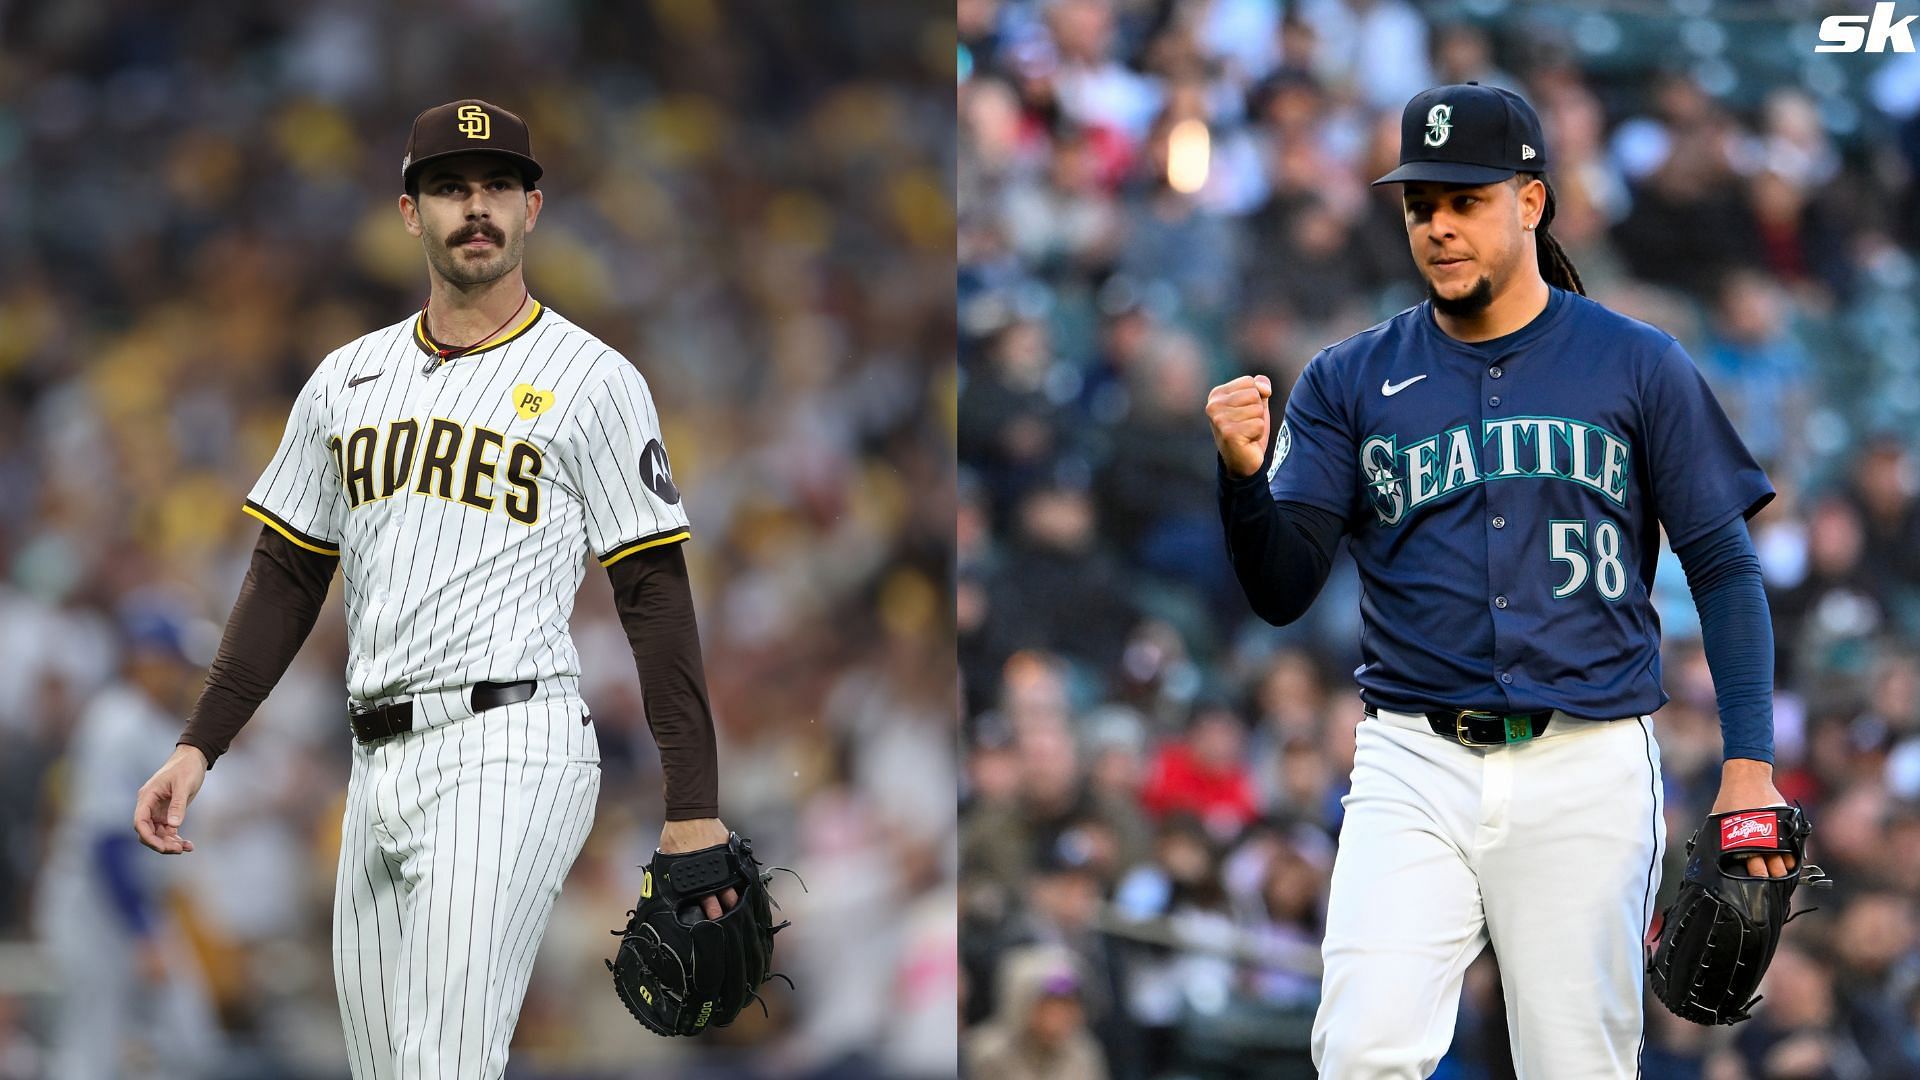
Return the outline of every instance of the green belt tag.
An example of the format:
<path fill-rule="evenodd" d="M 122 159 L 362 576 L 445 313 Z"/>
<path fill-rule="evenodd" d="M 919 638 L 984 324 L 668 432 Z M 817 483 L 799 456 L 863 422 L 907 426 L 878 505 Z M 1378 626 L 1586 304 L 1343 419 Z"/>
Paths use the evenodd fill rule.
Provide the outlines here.
<path fill-rule="evenodd" d="M 1513 743 L 1529 741 L 1533 736 L 1531 721 L 1529 717 L 1525 716 L 1507 715 L 1505 719 L 1506 735 L 1506 743 Z"/>

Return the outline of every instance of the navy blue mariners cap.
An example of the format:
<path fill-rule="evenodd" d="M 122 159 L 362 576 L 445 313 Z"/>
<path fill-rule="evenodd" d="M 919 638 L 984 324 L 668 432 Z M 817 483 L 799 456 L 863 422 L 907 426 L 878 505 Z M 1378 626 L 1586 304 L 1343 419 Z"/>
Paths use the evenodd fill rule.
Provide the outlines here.
<path fill-rule="evenodd" d="M 1499 182 L 1519 172 L 1545 172 L 1549 156 L 1538 115 L 1526 101 L 1511 91 L 1470 82 L 1432 88 L 1414 96 L 1402 112 L 1400 166 L 1372 183 L 1376 185 L 1414 181 L 1424 181 L 1476 185 Z"/>

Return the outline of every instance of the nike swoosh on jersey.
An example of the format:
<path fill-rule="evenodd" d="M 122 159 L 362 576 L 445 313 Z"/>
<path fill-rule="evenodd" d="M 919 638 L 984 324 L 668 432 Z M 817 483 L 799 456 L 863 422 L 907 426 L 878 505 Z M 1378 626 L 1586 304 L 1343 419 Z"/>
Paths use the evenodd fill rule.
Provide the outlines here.
<path fill-rule="evenodd" d="M 1390 397 L 1427 377 L 1425 374 L 1420 374 L 1397 384 L 1384 379 L 1381 391 L 1384 396 Z"/>
<path fill-rule="evenodd" d="M 354 387 L 363 383 L 377 378 L 385 372 L 382 371 L 359 377 L 350 378 L 347 384 L 348 389 Z"/>

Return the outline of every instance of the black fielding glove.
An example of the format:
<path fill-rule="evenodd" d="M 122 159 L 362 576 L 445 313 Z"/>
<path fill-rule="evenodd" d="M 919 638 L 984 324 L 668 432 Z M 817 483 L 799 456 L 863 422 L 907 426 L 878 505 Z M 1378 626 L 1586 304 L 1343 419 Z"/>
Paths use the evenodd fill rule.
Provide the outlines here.
<path fill-rule="evenodd" d="M 1759 999 L 1757 989 L 1770 963 L 1787 922 L 1795 916 L 1790 900 L 1803 879 L 1809 887 L 1830 887 L 1833 881 L 1818 867 L 1805 863 L 1804 846 L 1812 827 L 1804 812 L 1796 807 L 1772 807 L 1710 815 L 1688 843 L 1689 860 L 1678 896 L 1664 912 L 1647 970 L 1655 996 L 1678 1017 L 1702 1025 L 1730 1025 L 1747 1019 Z M 1791 854 L 1795 866 L 1783 877 L 1755 877 L 1745 870 L 1745 861 L 1750 855 Z"/>

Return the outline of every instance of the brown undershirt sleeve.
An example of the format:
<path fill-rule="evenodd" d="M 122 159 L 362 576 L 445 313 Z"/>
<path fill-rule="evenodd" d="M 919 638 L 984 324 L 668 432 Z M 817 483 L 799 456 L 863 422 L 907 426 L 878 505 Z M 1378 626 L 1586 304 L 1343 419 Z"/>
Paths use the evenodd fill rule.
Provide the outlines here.
<path fill-rule="evenodd" d="M 302 549 L 273 530 L 264 526 L 204 688 L 176 745 L 191 745 L 201 750 L 211 767 L 279 681 L 315 624 L 339 558 Z"/>
<path fill-rule="evenodd" d="M 637 551 L 607 567 L 618 610 L 636 660 L 648 722 L 660 751 L 668 821 L 718 817 L 718 786 L 716 741 L 687 569 L 681 544 L 675 543 Z"/>

